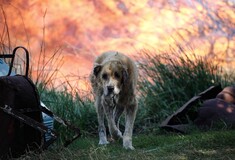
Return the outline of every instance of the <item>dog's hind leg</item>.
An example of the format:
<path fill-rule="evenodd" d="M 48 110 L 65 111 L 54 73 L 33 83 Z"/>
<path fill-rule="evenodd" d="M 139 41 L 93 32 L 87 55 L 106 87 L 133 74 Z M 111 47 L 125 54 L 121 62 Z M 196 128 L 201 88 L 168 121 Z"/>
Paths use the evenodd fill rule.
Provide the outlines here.
<path fill-rule="evenodd" d="M 95 102 L 96 109 L 97 113 L 98 120 L 98 124 L 99 140 L 99 144 L 103 145 L 105 144 L 109 144 L 108 140 L 107 142 L 106 130 L 104 122 L 104 109 L 101 103 L 101 97 L 97 96 L 97 98 Z"/>
<path fill-rule="evenodd" d="M 124 107 L 119 105 L 118 105 L 115 107 L 114 114 L 115 123 L 118 129 L 119 129 L 119 125 L 120 117 L 124 110 Z"/>

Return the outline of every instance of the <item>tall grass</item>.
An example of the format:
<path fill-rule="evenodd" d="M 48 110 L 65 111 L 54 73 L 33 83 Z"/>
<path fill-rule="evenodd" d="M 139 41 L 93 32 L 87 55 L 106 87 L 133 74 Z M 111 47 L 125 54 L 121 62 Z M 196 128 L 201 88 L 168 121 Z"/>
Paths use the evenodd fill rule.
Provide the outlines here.
<path fill-rule="evenodd" d="M 139 107 L 135 124 L 135 133 L 146 133 L 155 130 L 157 131 L 159 123 L 175 111 L 191 98 L 211 86 L 220 84 L 223 86 L 231 85 L 231 79 L 225 78 L 223 75 L 222 69 L 216 64 L 214 64 L 209 60 L 204 57 L 197 56 L 194 53 L 188 54 L 181 47 L 181 53 L 173 49 L 171 53 L 157 54 L 146 50 L 141 52 L 142 60 L 138 62 L 140 75 L 146 75 L 144 76 L 140 76 L 138 90 L 139 88 Z M 81 129 L 84 135 L 96 135 L 97 131 L 97 119 L 93 99 L 82 97 L 79 93 L 73 94 L 65 88 L 62 92 L 54 89 L 48 89 L 41 92 L 41 98 L 52 111 L 62 117 L 70 121 Z M 62 139 L 71 134 L 69 130 L 66 130 L 58 125 L 56 127 L 62 135 Z M 124 130 L 124 117 L 123 117 L 120 124 L 120 128 Z"/>
<path fill-rule="evenodd" d="M 226 79 L 223 75 L 222 69 L 217 65 L 208 60 L 204 57 L 197 56 L 194 53 L 188 54 L 181 48 L 180 52 L 177 50 L 173 50 L 169 53 L 165 53 L 157 54 L 146 50 L 141 52 L 142 60 L 138 62 L 140 75 L 146 75 L 144 76 L 140 76 L 139 81 L 139 107 L 135 124 L 135 133 L 145 133 L 149 131 L 149 129 L 154 130 L 158 130 L 159 123 L 175 111 L 191 98 L 195 95 L 214 85 L 222 84 L 223 87 L 231 84 L 230 79 Z M 55 89 L 40 90 L 40 85 L 39 89 L 41 92 L 41 98 L 52 111 L 62 117 L 70 121 L 81 128 L 83 135 L 96 135 L 97 131 L 97 119 L 93 100 L 88 98 L 81 97 L 80 93 L 73 94 L 65 88 L 62 92 Z M 67 135 L 71 135 L 70 131 L 65 129 L 58 125 L 56 127 L 62 135 L 64 140 Z M 121 129 L 124 129 L 124 118 L 122 118 L 120 125 Z"/>
<path fill-rule="evenodd" d="M 82 98 L 81 97 L 78 93 L 74 95 L 69 91 L 65 89 L 63 91 L 59 91 L 54 89 L 46 89 L 48 90 L 44 90 L 41 94 L 41 99 L 50 109 L 52 111 L 57 115 L 64 119 L 68 121 L 73 125 L 77 127 L 81 130 L 83 136 L 89 134 L 95 134 L 97 126 L 97 122 L 95 108 L 93 107 L 93 103 L 90 99 Z M 55 128 L 60 135 L 61 140 L 63 141 L 75 134 L 71 131 L 72 130 L 66 128 L 60 124 L 55 123 Z M 40 89 L 39 87 L 39 91 L 40 93 Z"/>
<path fill-rule="evenodd" d="M 184 49 L 180 46 L 178 48 L 172 49 L 170 52 L 157 54 L 145 50 L 140 52 L 143 57 L 139 63 L 140 73 L 146 76 L 141 76 L 139 85 L 141 96 L 141 100 L 142 104 L 146 110 L 145 120 L 146 119 L 154 124 L 160 122 L 175 111 L 191 98 L 197 94 L 203 91 L 211 86 L 220 84 L 224 86 L 231 84 L 231 81 L 223 76 L 223 73 L 221 67 L 205 57 L 201 57 L 192 52 L 190 53 Z"/>

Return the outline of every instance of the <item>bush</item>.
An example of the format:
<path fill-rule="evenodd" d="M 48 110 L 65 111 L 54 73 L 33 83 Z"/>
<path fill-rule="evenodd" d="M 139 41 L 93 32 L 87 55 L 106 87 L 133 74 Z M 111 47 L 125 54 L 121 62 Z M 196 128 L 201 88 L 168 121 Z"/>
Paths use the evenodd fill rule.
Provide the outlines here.
<path fill-rule="evenodd" d="M 90 133 L 88 134 L 94 134 L 95 131 L 96 133 L 97 127 L 97 121 L 96 112 L 92 101 L 88 99 L 83 99 L 78 95 L 80 94 L 73 95 L 68 91 L 66 89 L 63 91 L 57 91 L 53 89 L 49 90 L 47 89 L 42 92 L 41 91 L 39 86 L 39 91 L 41 94 L 41 99 L 51 111 L 55 114 L 69 122 L 80 129 L 83 135 Z M 60 135 L 61 140 L 63 141 L 74 135 L 74 134 L 71 130 L 66 128 L 60 124 L 55 123 L 55 128 L 58 132 Z"/>
<path fill-rule="evenodd" d="M 145 109 L 147 110 L 145 116 L 149 121 L 154 123 L 158 123 L 164 119 L 175 111 L 191 98 L 199 93 L 203 91 L 211 86 L 221 84 L 226 86 L 229 82 L 222 77 L 222 70 L 215 64 L 205 57 L 196 56 L 194 53 L 188 54 L 183 49 L 179 47 L 180 52 L 172 49 L 171 53 L 152 54 L 148 51 L 142 51 L 141 54 L 144 60 L 139 63 L 140 74 L 146 75 L 141 77 L 139 85 L 141 98 Z"/>

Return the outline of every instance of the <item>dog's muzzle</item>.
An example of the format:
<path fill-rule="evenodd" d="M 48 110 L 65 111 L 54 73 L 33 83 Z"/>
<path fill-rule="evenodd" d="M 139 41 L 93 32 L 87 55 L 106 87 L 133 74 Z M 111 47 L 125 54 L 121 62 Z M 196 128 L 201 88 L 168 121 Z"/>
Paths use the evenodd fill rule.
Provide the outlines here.
<path fill-rule="evenodd" d="M 109 94 L 115 93 L 114 92 L 114 87 L 112 86 L 107 86 L 108 95 Z"/>
<path fill-rule="evenodd" d="M 104 95 L 107 96 L 112 96 L 114 93 L 114 87 L 112 86 L 108 86 L 104 88 Z"/>

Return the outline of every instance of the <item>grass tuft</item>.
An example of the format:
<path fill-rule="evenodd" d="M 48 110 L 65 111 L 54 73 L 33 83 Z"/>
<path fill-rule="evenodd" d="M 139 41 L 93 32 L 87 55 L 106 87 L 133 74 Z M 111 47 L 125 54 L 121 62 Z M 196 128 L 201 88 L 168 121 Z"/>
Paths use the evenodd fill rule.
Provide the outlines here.
<path fill-rule="evenodd" d="M 159 54 L 151 53 L 145 50 L 140 53 L 144 57 L 143 59 L 145 60 L 139 63 L 140 69 L 141 74 L 146 75 L 141 77 L 139 85 L 141 96 L 142 104 L 146 110 L 146 117 L 148 117 L 148 121 L 158 123 L 164 119 L 175 111 L 191 98 L 199 93 L 203 91 L 211 86 L 221 84 L 224 86 L 231 84 L 229 80 L 224 78 L 222 75 L 222 69 L 218 65 L 214 64 L 209 60 L 204 57 L 197 56 L 193 53 L 190 54 L 184 50 L 180 46 L 177 50 L 173 50 L 169 53 L 163 53 Z"/>

